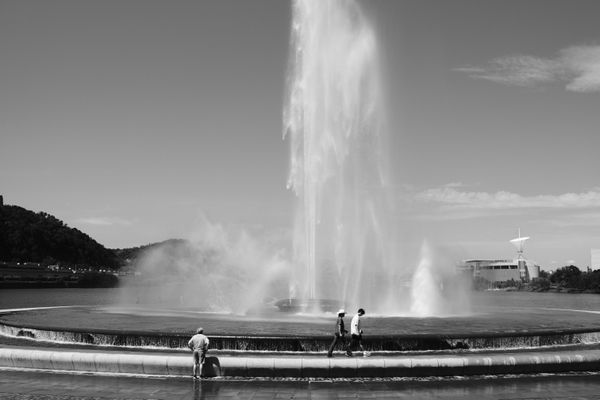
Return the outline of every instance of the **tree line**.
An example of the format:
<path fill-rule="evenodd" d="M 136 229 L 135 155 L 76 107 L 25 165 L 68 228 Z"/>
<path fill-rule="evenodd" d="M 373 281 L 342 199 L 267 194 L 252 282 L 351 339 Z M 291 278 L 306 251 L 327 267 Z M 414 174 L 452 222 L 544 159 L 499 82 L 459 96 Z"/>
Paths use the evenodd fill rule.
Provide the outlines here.
<path fill-rule="evenodd" d="M 590 270 L 582 271 L 577 266 L 571 265 L 567 265 L 552 272 L 540 271 L 540 276 L 533 279 L 528 283 L 513 279 L 506 281 L 492 283 L 480 277 L 476 278 L 473 283 L 475 290 L 483 290 L 492 286 L 496 288 L 503 289 L 510 288 L 518 290 L 543 291 L 585 292 L 590 293 L 600 293 L 600 270 Z"/>
<path fill-rule="evenodd" d="M 34 262 L 49 265 L 58 263 L 77 266 L 102 267 L 116 268 L 121 265 L 121 261 L 114 251 L 106 248 L 81 231 L 69 227 L 60 220 L 51 215 L 44 212 L 36 213 L 21 207 L 4 205 L 0 207 L 0 261 L 11 262 Z"/>
<path fill-rule="evenodd" d="M 550 273 L 541 270 L 540 277 L 533 280 L 530 284 L 535 288 L 539 288 L 542 290 L 547 290 L 553 288 L 566 290 L 591 292 L 596 293 L 600 293 L 600 270 L 593 270 L 582 271 L 577 266 L 569 265 L 558 269 Z"/>

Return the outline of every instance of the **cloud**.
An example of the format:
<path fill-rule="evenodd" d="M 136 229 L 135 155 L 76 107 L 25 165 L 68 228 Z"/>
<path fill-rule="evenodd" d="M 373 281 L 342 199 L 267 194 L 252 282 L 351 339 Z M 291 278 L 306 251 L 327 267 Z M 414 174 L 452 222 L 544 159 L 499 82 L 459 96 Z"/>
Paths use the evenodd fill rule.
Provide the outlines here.
<path fill-rule="evenodd" d="M 86 218 L 82 218 L 75 220 L 76 223 L 85 225 L 102 226 L 115 226 L 113 225 L 127 226 L 132 225 L 132 222 L 127 220 L 111 217 L 88 217 Z"/>
<path fill-rule="evenodd" d="M 561 51 L 561 58 L 568 72 L 572 75 L 572 79 L 567 85 L 567 90 L 578 92 L 591 92 L 600 91 L 600 46 L 593 47 L 589 46 L 579 46 L 565 49 Z"/>
<path fill-rule="evenodd" d="M 564 83 L 566 90 L 574 92 L 600 92 L 600 46 L 572 46 L 559 51 L 554 59 L 542 58 L 526 55 L 520 55 L 500 57 L 490 61 L 487 66 L 466 66 L 454 69 L 457 71 L 467 73 L 471 78 L 482 79 L 504 84 L 516 86 L 531 87 L 547 83 Z"/>
<path fill-rule="evenodd" d="M 505 191 L 500 191 L 493 193 L 460 191 L 453 187 L 443 186 L 444 187 L 430 189 L 420 192 L 415 195 L 415 200 L 430 203 L 437 203 L 448 208 L 463 209 L 477 209 L 500 210 L 527 208 L 575 209 L 588 208 L 600 208 L 600 191 L 594 190 L 581 193 L 568 193 L 557 195 L 549 195 L 523 196 L 518 194 Z"/>
<path fill-rule="evenodd" d="M 443 187 L 448 188 L 460 188 L 468 186 L 461 182 L 452 182 L 444 185 L 443 186 Z"/>

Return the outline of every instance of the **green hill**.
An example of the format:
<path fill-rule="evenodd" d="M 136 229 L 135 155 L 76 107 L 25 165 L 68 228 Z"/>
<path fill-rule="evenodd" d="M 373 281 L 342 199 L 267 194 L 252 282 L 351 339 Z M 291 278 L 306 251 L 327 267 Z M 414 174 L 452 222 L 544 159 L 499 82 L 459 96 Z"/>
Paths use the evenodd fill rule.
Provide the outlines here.
<path fill-rule="evenodd" d="M 60 220 L 49 214 L 42 212 L 36 213 L 18 206 L 10 205 L 0 205 L 0 261 L 11 262 L 31 262 L 47 264 L 60 263 L 70 265 L 79 265 L 93 267 L 118 267 L 123 264 L 114 251 L 106 248 L 81 231 L 69 227 Z"/>

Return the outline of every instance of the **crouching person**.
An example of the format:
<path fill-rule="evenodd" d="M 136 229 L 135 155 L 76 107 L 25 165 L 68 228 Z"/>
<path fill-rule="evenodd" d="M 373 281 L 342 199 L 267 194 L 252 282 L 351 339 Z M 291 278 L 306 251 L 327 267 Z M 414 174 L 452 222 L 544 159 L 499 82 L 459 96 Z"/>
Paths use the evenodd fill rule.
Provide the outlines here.
<path fill-rule="evenodd" d="M 203 376 L 202 373 L 202 369 L 204 364 L 209 343 L 208 337 L 203 334 L 203 328 L 198 328 L 195 335 L 194 334 L 188 343 L 188 347 L 193 351 L 194 364 L 193 369 L 193 378 L 196 379 Z"/>

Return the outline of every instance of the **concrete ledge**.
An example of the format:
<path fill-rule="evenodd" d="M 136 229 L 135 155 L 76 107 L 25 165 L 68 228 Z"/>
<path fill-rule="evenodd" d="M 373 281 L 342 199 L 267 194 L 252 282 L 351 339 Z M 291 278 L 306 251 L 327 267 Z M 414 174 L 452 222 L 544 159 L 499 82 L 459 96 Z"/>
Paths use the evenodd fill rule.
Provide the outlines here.
<path fill-rule="evenodd" d="M 302 371 L 303 358 L 273 358 L 273 377 L 296 377 L 298 371 Z"/>
<path fill-rule="evenodd" d="M 373 358 L 369 357 L 367 358 L 357 358 L 357 366 L 360 376 L 365 377 L 381 377 L 382 371 L 385 371 L 385 358 Z"/>
<path fill-rule="evenodd" d="M 461 354 L 381 357 L 329 358 L 322 356 L 302 357 L 285 355 L 275 356 L 235 356 L 207 357 L 203 372 L 205 376 L 274 377 L 292 377 L 301 378 L 407 377 L 541 373 L 545 372 L 600 371 L 600 348 L 538 352 L 534 352 Z M 192 360 L 191 356 L 149 353 L 104 353 L 97 351 L 72 351 L 43 349 L 43 350 L 20 347 L 0 348 L 0 368 L 51 370 L 93 373 L 130 374 L 174 376 L 191 376 Z"/>
<path fill-rule="evenodd" d="M 332 360 L 324 356 L 321 358 L 302 358 L 302 368 L 300 377 L 311 377 L 330 378 L 330 365 Z"/>
<path fill-rule="evenodd" d="M 220 358 L 220 371 L 219 376 L 239 376 L 243 377 L 248 376 L 247 371 L 247 364 L 245 358 Z"/>
<path fill-rule="evenodd" d="M 343 358 L 341 357 L 337 359 L 329 359 L 329 377 L 334 378 L 353 377 L 357 377 L 358 371 L 358 364 L 356 358 Z M 305 361 L 310 362 L 309 359 Z"/>
<path fill-rule="evenodd" d="M 144 374 L 149 375 L 159 375 L 163 373 L 167 368 L 167 360 L 165 357 L 157 356 L 148 356 L 141 360 Z"/>
<path fill-rule="evenodd" d="M 50 358 L 52 369 L 57 370 L 68 370 L 66 371 L 73 370 L 75 368 L 73 363 L 71 354 L 59 352 L 55 352 L 54 354 L 51 354 Z"/>
<path fill-rule="evenodd" d="M 600 343 L 600 333 L 597 326 L 586 328 L 551 330 L 536 330 L 525 332 L 496 332 L 472 334 L 467 332 L 459 332 L 443 335 L 428 334 L 414 335 L 370 335 L 363 339 L 363 346 L 369 351 L 423 351 L 428 350 L 520 348 L 559 345 Z M 185 349 L 191 332 L 183 333 L 154 334 L 138 331 L 104 330 L 92 330 L 79 328 L 60 329 L 60 328 L 13 325 L 0 320 L 0 334 L 11 337 L 27 337 L 33 339 L 62 343 L 80 343 L 100 345 L 141 347 L 146 346 L 175 349 Z M 331 343 L 332 336 L 239 336 L 211 335 L 211 349 L 240 351 L 317 352 L 327 351 Z"/>

